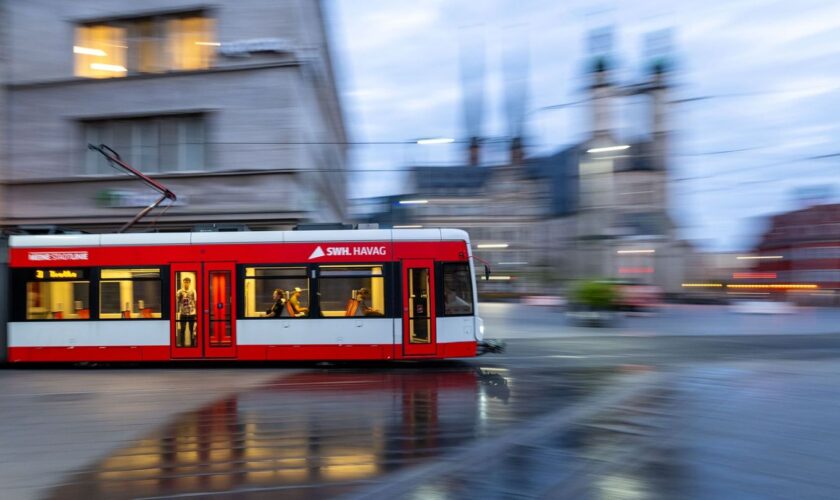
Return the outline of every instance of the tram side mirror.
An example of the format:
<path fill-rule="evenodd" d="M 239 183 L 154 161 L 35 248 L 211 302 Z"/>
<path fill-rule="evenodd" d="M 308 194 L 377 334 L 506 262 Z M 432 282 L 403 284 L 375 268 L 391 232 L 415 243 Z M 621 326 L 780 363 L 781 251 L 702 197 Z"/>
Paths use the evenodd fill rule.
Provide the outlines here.
<path fill-rule="evenodd" d="M 486 264 L 484 265 L 485 279 L 487 281 L 489 281 L 490 275 L 490 268 Z"/>

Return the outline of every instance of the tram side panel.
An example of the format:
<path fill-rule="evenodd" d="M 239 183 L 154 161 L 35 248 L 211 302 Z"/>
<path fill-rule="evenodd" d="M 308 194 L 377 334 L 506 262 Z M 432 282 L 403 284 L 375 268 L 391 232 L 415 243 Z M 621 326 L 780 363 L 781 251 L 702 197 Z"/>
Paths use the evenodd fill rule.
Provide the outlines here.
<path fill-rule="evenodd" d="M 245 360 L 335 360 L 360 359 L 393 359 L 394 318 L 325 318 L 287 319 L 281 318 L 276 320 L 242 319 L 237 321 L 238 343 L 238 358 Z"/>

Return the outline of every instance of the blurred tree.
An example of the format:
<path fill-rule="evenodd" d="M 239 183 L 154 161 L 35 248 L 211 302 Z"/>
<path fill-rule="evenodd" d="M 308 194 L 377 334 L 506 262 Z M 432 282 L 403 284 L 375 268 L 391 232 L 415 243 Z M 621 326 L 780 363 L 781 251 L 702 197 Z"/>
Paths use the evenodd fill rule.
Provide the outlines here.
<path fill-rule="evenodd" d="M 588 280 L 577 283 L 572 289 L 571 297 L 573 301 L 588 308 L 599 310 L 607 310 L 615 307 L 618 295 L 615 285 L 604 281 L 594 280 Z"/>

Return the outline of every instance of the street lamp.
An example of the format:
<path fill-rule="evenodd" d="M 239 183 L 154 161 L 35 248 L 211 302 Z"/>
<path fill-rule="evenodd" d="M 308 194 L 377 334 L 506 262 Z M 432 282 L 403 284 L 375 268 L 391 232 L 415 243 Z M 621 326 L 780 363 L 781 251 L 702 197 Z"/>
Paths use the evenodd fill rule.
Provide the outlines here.
<path fill-rule="evenodd" d="M 630 148 L 630 145 L 617 145 L 613 146 L 594 148 L 589 149 L 585 152 L 590 153 L 596 153 L 609 152 L 620 151 L 625 150 Z"/>
<path fill-rule="evenodd" d="M 418 139 L 415 144 L 422 145 L 447 144 L 454 143 L 456 139 L 445 137 L 441 137 L 437 138 L 430 138 Z"/>

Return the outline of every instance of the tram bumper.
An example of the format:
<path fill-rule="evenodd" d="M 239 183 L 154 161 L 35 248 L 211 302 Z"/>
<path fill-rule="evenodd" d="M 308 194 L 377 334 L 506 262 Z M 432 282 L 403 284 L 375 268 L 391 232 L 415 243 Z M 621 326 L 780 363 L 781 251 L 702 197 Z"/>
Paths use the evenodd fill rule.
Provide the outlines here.
<path fill-rule="evenodd" d="M 499 354 L 504 352 L 506 345 L 504 341 L 493 339 L 485 339 L 477 342 L 477 356 L 489 353 L 495 353 Z"/>

